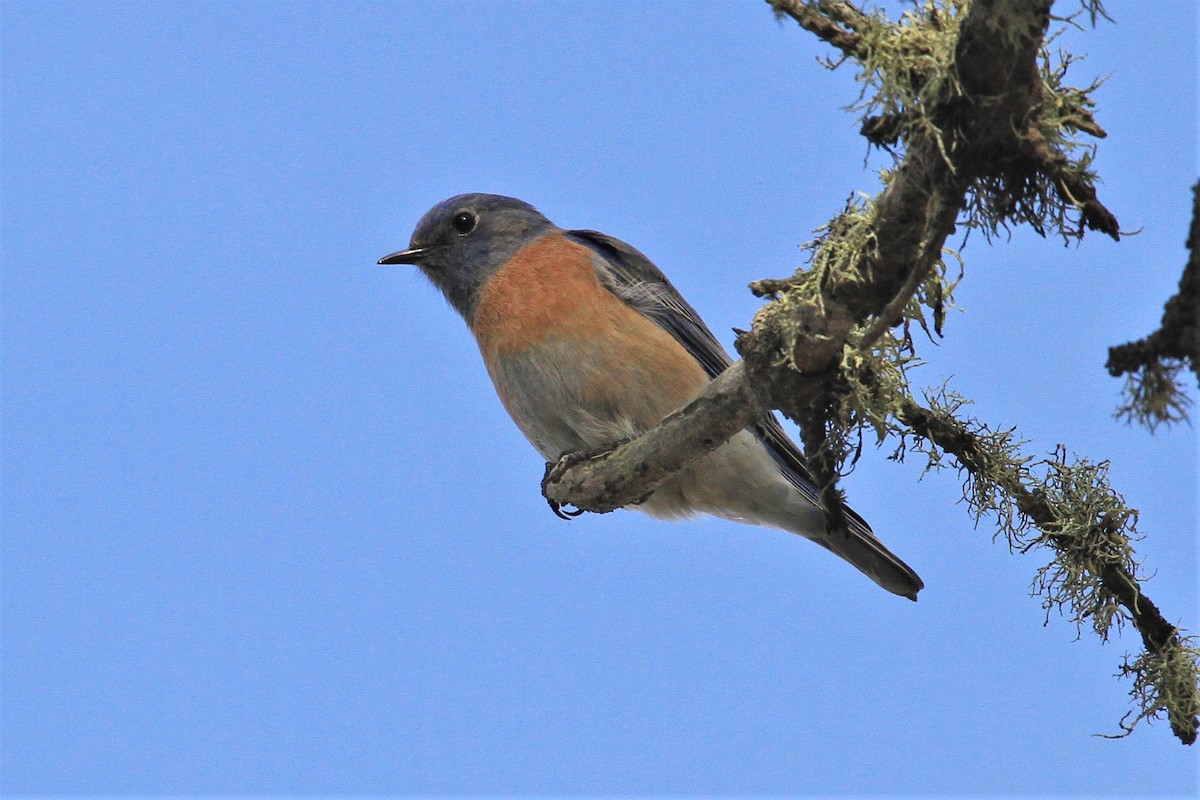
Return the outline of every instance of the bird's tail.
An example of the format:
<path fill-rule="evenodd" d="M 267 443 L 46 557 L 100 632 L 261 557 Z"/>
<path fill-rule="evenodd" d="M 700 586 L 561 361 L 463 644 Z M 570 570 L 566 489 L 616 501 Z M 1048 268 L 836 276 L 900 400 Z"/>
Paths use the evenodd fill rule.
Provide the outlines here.
<path fill-rule="evenodd" d="M 826 531 L 823 536 L 815 537 L 808 531 L 798 532 L 822 545 L 857 568 L 883 588 L 893 593 L 916 601 L 918 592 L 924 588 L 924 583 L 914 570 L 889 550 L 857 515 L 851 512 L 847 515 L 845 531 Z"/>

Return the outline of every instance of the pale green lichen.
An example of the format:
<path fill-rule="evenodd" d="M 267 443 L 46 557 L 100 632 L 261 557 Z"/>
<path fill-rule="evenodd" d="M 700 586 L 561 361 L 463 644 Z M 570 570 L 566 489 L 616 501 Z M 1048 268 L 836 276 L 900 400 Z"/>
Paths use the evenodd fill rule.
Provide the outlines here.
<path fill-rule="evenodd" d="M 964 268 L 958 254 L 945 249 L 898 311 L 897 325 L 881 332 L 878 323 L 867 319 L 850 335 L 829 388 L 825 440 L 840 469 L 856 460 L 868 432 L 878 444 L 897 442 L 893 458 L 901 459 L 914 448 L 926 457 L 926 471 L 954 465 L 963 477 L 963 498 L 975 523 L 990 517 L 1010 548 L 1023 553 L 1043 549 L 1051 555 L 1031 583 L 1048 617 L 1055 611 L 1071 619 L 1079 633 L 1088 626 L 1104 641 L 1132 617 L 1112 583 L 1114 574 L 1130 584 L 1125 596 L 1140 597 L 1138 568 L 1133 545 L 1138 540 L 1137 513 L 1108 485 L 1108 463 L 1069 458 L 1062 446 L 1040 461 L 1024 453 L 1015 429 L 994 429 L 960 415 L 968 401 L 944 389 L 925 394 L 931 411 L 971 443 L 951 459 L 945 449 L 913 433 L 902 417 L 912 403 L 909 370 L 918 363 L 912 327 L 938 336 Z M 971 182 L 959 224 L 991 236 L 1019 223 L 1074 241 L 1083 235 L 1083 200 L 1071 192 L 1094 184 L 1093 148 L 1078 141 L 1078 133 L 1103 136 L 1091 113 L 1098 81 L 1080 89 L 1066 84 L 1066 75 L 1076 57 L 1052 49 L 1052 35 L 1040 52 L 1038 95 L 1019 134 L 1022 149 Z M 971 0 L 924 0 L 894 23 L 877 10 L 855 18 L 861 94 L 852 109 L 864 116 L 864 130 L 875 124 L 876 141 L 900 160 L 905 146 L 919 136 L 931 139 L 951 166 L 959 132 L 938 128 L 938 112 L 964 96 L 954 66 L 959 29 Z M 855 194 L 839 215 L 807 244 L 808 268 L 785 280 L 757 282 L 755 292 L 777 299 L 764 308 L 782 337 L 780 361 L 796 367 L 794 345 L 819 328 L 831 287 L 851 287 L 873 279 L 869 272 L 878 256 L 876 199 Z M 1192 639 L 1176 633 L 1165 646 L 1151 648 L 1122 669 L 1133 681 L 1134 710 L 1120 723 L 1126 732 L 1139 722 L 1166 714 L 1177 731 L 1193 730 L 1197 710 L 1197 650 Z M 1177 421 L 1183 413 L 1175 392 L 1177 368 L 1138 377 L 1125 415 L 1137 420 Z M 1082 11 L 1092 17 L 1106 16 L 1100 0 L 1081 0 Z M 885 170 L 880 176 L 886 187 L 893 176 Z"/>
<path fill-rule="evenodd" d="M 1124 401 L 1114 415 L 1128 424 L 1138 423 L 1153 432 L 1160 426 L 1189 421 L 1188 409 L 1193 402 L 1178 377 L 1185 366 L 1183 361 L 1172 359 L 1159 359 L 1146 364 L 1136 371 L 1127 375 L 1122 394 Z"/>
<path fill-rule="evenodd" d="M 1023 453 L 1013 430 L 995 430 L 975 420 L 960 418 L 967 401 L 944 389 L 925 395 L 932 412 L 963 432 L 964 452 L 956 454 L 956 466 L 964 477 L 963 497 L 975 521 L 991 516 L 1012 550 L 1026 553 L 1039 548 L 1049 549 L 1052 559 L 1039 570 L 1032 583 L 1033 595 L 1040 597 L 1048 618 L 1054 610 L 1070 618 L 1078 632 L 1089 626 L 1103 641 L 1133 618 L 1128 599 L 1123 603 L 1117 592 L 1127 590 L 1136 609 L 1141 598 L 1139 568 L 1133 544 L 1142 538 L 1136 527 L 1138 515 L 1108 483 L 1108 463 L 1069 458 L 1061 445 L 1049 457 L 1036 461 Z M 1169 627 L 1152 635 L 1161 639 L 1134 660 L 1126 659 L 1120 675 L 1134 680 L 1130 695 L 1134 707 L 1120 722 L 1125 736 L 1140 722 L 1165 716 L 1184 742 L 1195 736 L 1195 720 L 1200 711 L 1200 654 L 1194 638 Z M 907 432 L 894 456 L 902 460 L 909 448 L 927 455 L 926 469 L 939 469 L 947 465 L 945 449 Z"/>
<path fill-rule="evenodd" d="M 857 30 L 862 54 L 856 79 L 861 84 L 859 98 L 849 109 L 867 116 L 884 116 L 902 120 L 900 130 L 907 136 L 920 129 L 941 138 L 941 132 L 933 126 L 927 115 L 919 112 L 947 99 L 964 94 L 952 66 L 955 56 L 960 23 L 967 4 L 966 0 L 943 0 L 939 2 L 923 2 L 920 7 L 904 12 L 898 21 L 893 22 L 882 11 L 874 10 L 868 13 L 869 24 Z M 841 62 L 826 62 L 827 66 L 836 67 Z"/>
<path fill-rule="evenodd" d="M 1058 517 L 1057 521 L 1042 526 L 1036 535 L 1017 540 L 1016 544 L 1024 551 L 1039 546 L 1048 547 L 1055 552 L 1052 561 L 1040 569 L 1034 579 L 1034 592 L 1041 596 L 1048 616 L 1054 608 L 1068 613 L 1078 629 L 1088 623 L 1103 642 L 1112 630 L 1120 628 L 1129 615 L 1102 578 L 1113 567 L 1117 574 L 1128 575 L 1136 591 L 1138 565 L 1134 558 L 1133 542 L 1142 538 L 1136 529 L 1137 511 L 1128 507 L 1123 497 L 1110 487 L 1108 481 L 1109 462 L 1093 463 L 1083 458 L 1071 463 L 1061 445 L 1050 457 L 1042 461 L 1046 477 L 1034 482 L 1031 491 L 1041 496 Z"/>
<path fill-rule="evenodd" d="M 1095 148 L 1078 140 L 1079 132 L 1101 137 L 1105 134 L 1092 117 L 1092 94 L 1100 84 L 1099 80 L 1079 89 L 1064 83 L 1068 68 L 1079 59 L 1065 52 L 1050 50 L 1056 34 L 1047 37 L 1039 63 L 1041 78 L 1038 96 L 1016 137 L 1026 144 L 1023 152 L 1006 154 L 991 170 L 972 179 L 961 224 L 991 236 L 1026 223 L 1042 234 L 1059 234 L 1066 242 L 1083 236 L 1082 198 L 1073 196 L 1072 186 L 1090 186 L 1097 178 L 1091 166 Z M 856 79 L 860 84 L 859 97 L 849 108 L 863 117 L 864 130 L 874 130 L 873 141 L 900 159 L 905 144 L 921 137 L 933 142 L 952 171 L 956 166 L 951 154 L 960 144 L 958 130 L 946 129 L 944 120 L 954 118 L 944 112 L 966 99 L 955 66 L 961 24 L 970 6 L 969 0 L 925 0 L 893 22 L 880 9 L 866 12 L 854 30 L 858 38 Z M 1082 12 L 1095 17 L 1105 14 L 1100 2 L 1084 2 Z M 996 34 L 1017 37 L 1022 32 L 1002 27 Z M 1053 169 L 1049 173 L 1040 159 L 1053 154 Z M 825 62 L 831 69 L 840 66 L 846 59 Z M 1074 16 L 1060 21 L 1074 25 Z"/>
<path fill-rule="evenodd" d="M 762 280 L 751 284 L 751 288 L 758 296 L 770 296 L 775 301 L 761 308 L 755 318 L 756 328 L 769 316 L 782 335 L 780 362 L 794 368 L 795 341 L 809 334 L 808 322 L 825 314 L 825 299 L 831 283 L 848 284 L 860 283 L 868 278 L 858 268 L 875 251 L 875 201 L 866 195 L 854 195 L 848 199 L 844 208 L 831 222 L 815 231 L 817 237 L 801 246 L 808 256 L 809 269 L 799 271 L 791 278 L 780 280 Z"/>
<path fill-rule="evenodd" d="M 998 536 L 1004 536 L 1011 550 L 1027 553 L 1039 547 L 1051 550 L 1053 559 L 1039 570 L 1033 581 L 1033 593 L 1041 598 L 1048 617 L 1054 609 L 1068 616 L 1078 628 L 1089 624 L 1103 641 L 1128 615 L 1104 581 L 1105 571 L 1112 566 L 1137 581 L 1137 567 L 1132 543 L 1141 538 L 1136 529 L 1137 512 L 1126 505 L 1123 497 L 1108 485 L 1108 463 L 1069 458 L 1061 445 L 1049 457 L 1037 460 L 1020 452 L 1024 443 L 1013 429 L 994 429 L 974 419 L 962 419 L 960 413 L 969 401 L 945 389 L 925 393 L 930 410 L 964 430 L 970 439 L 970 449 L 957 465 L 964 479 L 963 498 L 976 524 L 984 517 L 994 518 Z M 928 457 L 927 470 L 945 466 L 945 452 L 934 443 L 917 438 L 916 445 Z M 1030 513 L 1030 503 L 1053 514 L 1053 519 L 1034 520 Z"/>
<path fill-rule="evenodd" d="M 840 397 L 839 417 L 857 431 L 869 430 L 874 433 L 877 445 L 881 445 L 890 437 L 900 434 L 902 429 L 897 421 L 905 399 L 909 397 L 910 385 L 907 370 L 920 363 L 905 342 L 895 337 L 889 332 L 879 338 L 868 352 L 852 347 L 844 348 L 840 365 L 843 392 Z"/>
<path fill-rule="evenodd" d="M 1032 586 L 1048 616 L 1055 610 L 1069 617 L 1078 629 L 1088 624 L 1103 641 L 1129 617 L 1105 579 L 1105 575 L 1121 574 L 1138 581 L 1133 543 L 1141 538 L 1136 529 L 1137 514 L 1108 483 L 1108 463 L 1068 458 L 1065 448 L 1059 447 L 1047 458 L 1037 460 L 1021 452 L 1024 443 L 1013 429 L 993 429 L 975 420 L 960 418 L 968 400 L 944 389 L 925 393 L 930 410 L 964 431 L 970 445 L 957 455 L 957 467 L 963 479 L 963 500 L 977 525 L 985 516 L 994 519 L 997 537 L 1003 536 L 1011 550 L 1027 553 L 1038 548 L 1048 548 L 1053 558 L 1036 573 Z M 879 444 L 893 436 L 899 443 L 893 457 L 901 461 L 913 446 L 926 456 L 925 470 L 940 469 L 948 464 L 944 448 L 913 434 L 901 420 L 910 395 L 907 369 L 915 362 L 901 340 L 888 336 L 869 354 L 846 347 L 841 364 L 840 421 L 853 431 L 872 430 Z M 1030 503 L 1054 516 L 1049 519 L 1033 519 Z"/>
<path fill-rule="evenodd" d="M 1200 681 L 1200 649 L 1195 636 L 1180 636 L 1156 652 L 1144 652 L 1131 662 L 1127 656 L 1118 676 L 1133 680 L 1130 695 L 1134 707 L 1120 720 L 1121 734 L 1104 736 L 1107 738 L 1122 738 L 1132 733 L 1138 723 L 1158 719 L 1165 715 L 1173 729 L 1186 730 L 1200 714 L 1200 695 L 1197 691 Z"/>
<path fill-rule="evenodd" d="M 990 237 L 1015 225 L 1027 224 L 1041 235 L 1057 234 L 1067 243 L 1081 239 L 1086 231 L 1081 209 L 1086 199 L 1072 194 L 1072 187 L 1093 186 L 1099 178 L 1092 168 L 1096 145 L 1079 140 L 1080 131 L 1099 138 L 1106 135 L 1094 119 L 1092 96 L 1104 80 L 1095 80 L 1083 89 L 1065 84 L 1068 68 L 1082 59 L 1062 50 L 1051 50 L 1053 34 L 1042 49 L 1039 61 L 1041 80 L 1040 102 L 1034 106 L 1026 128 L 1019 136 L 1033 153 L 1026 152 L 1008 160 L 1003 169 L 978 177 L 969 192 L 964 224 Z M 1050 172 L 1036 157 L 1036 153 L 1053 154 Z"/>
<path fill-rule="evenodd" d="M 869 261 L 876 251 L 875 229 L 877 212 L 875 199 L 863 194 L 857 194 L 848 198 L 843 209 L 829 224 L 816 229 L 817 237 L 801 246 L 809 255 L 810 268 L 800 274 L 817 302 L 831 282 L 858 283 L 870 277 L 861 273 L 858 266 Z"/>

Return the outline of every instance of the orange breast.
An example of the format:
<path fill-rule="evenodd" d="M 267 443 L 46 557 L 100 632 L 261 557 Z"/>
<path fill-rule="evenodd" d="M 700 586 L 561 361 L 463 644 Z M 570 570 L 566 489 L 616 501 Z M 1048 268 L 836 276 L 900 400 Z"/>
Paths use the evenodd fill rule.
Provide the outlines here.
<path fill-rule="evenodd" d="M 612 294 L 600 283 L 592 263 L 593 251 L 556 233 L 539 239 L 521 250 L 488 280 L 480 294 L 471 325 L 499 394 L 515 418 L 523 419 L 539 412 L 520 409 L 539 407 L 541 402 L 576 404 L 598 419 L 628 418 L 644 429 L 689 400 L 709 381 L 702 367 L 668 332 Z"/>
<path fill-rule="evenodd" d="M 491 276 L 481 291 L 474 313 L 471 326 L 485 357 L 504 357 L 547 339 L 572 339 L 595 335 L 611 324 L 609 317 L 622 312 L 613 305 L 625 306 L 600 284 L 591 263 L 591 250 L 554 232 L 517 251 L 506 265 Z"/>

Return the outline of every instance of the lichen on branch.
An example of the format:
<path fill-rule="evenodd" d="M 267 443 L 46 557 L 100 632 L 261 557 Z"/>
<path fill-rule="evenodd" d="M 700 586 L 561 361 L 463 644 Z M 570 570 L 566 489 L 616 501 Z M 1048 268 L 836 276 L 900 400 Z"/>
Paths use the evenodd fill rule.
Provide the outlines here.
<path fill-rule="evenodd" d="M 1185 367 L 1190 368 L 1200 385 L 1200 181 L 1193 186 L 1193 213 L 1187 241 L 1189 256 L 1180 279 L 1178 292 L 1166 302 L 1160 328 L 1143 339 L 1110 348 L 1106 367 L 1114 378 L 1125 374 L 1124 401 L 1117 411 L 1118 418 L 1144 425 L 1152 431 L 1160 425 L 1187 421 L 1191 400 L 1178 377 Z"/>
<path fill-rule="evenodd" d="M 1141 632 L 1146 652 L 1125 667 L 1134 680 L 1135 710 L 1121 725 L 1166 713 L 1178 738 L 1189 744 L 1196 739 L 1196 648 L 1142 593 L 1133 547 L 1137 514 L 1107 484 L 1107 464 L 1068 460 L 1062 447 L 1040 462 L 1021 454 L 1015 429 L 993 430 L 956 419 L 957 402 L 925 410 L 912 400 L 907 369 L 917 362 L 913 326 L 929 331 L 927 311 L 938 335 L 957 280 L 947 268 L 946 239 L 959 225 L 991 236 L 1016 224 L 1076 241 L 1092 228 L 1119 240 L 1118 220 L 1097 198 L 1091 146 L 1078 136 L 1105 136 L 1093 114 L 1094 83 L 1078 89 L 1065 81 L 1075 56 L 1050 50 L 1050 0 L 927 0 L 895 22 L 844 3 L 768 0 L 775 9 L 840 49 L 843 57 L 828 66 L 854 61 L 862 91 L 853 109 L 862 115 L 864 136 L 893 155 L 896 164 L 883 173 L 884 189 L 876 198 L 855 197 L 811 246 L 809 266 L 790 278 L 755 282 L 751 289 L 775 300 L 758 313 L 753 331 L 738 340 L 739 349 L 764 381 L 774 380 L 772 402 L 803 425 L 812 396 L 828 396 L 825 431 L 815 441 L 844 460 L 858 457 L 864 430 L 872 430 L 879 441 L 896 436 L 901 455 L 909 442 L 936 442 L 927 452 L 933 467 L 950 453 L 965 476 L 964 495 L 974 517 L 991 516 L 1014 551 L 1048 550 L 1053 556 L 1033 580 L 1047 614 L 1057 609 L 1104 640 L 1128 620 Z M 795 377 L 767 376 L 756 362 L 822 377 L 818 390 Z M 1082 4 L 1093 20 L 1105 13 L 1099 2 Z"/>
<path fill-rule="evenodd" d="M 553 502 L 601 512 L 638 499 L 682 465 L 719 445 L 770 407 L 801 423 L 829 513 L 842 502 L 835 479 L 860 452 L 863 434 L 899 441 L 898 452 L 921 443 L 933 466 L 949 455 L 966 475 L 964 495 L 975 517 L 991 516 L 1015 551 L 1048 550 L 1053 556 L 1033 581 L 1048 613 L 1057 609 L 1104 638 L 1128 620 L 1140 632 L 1146 652 L 1123 667 L 1134 680 L 1135 709 L 1122 726 L 1166 712 L 1176 736 L 1188 744 L 1196 739 L 1197 688 L 1195 643 L 1167 620 L 1143 592 L 1133 555 L 1136 515 L 1107 484 L 1106 465 L 1068 459 L 1061 448 L 1038 463 L 1020 453 L 1015 430 L 995 430 L 957 419 L 958 401 L 944 399 L 929 409 L 914 402 L 908 372 L 917 362 L 915 329 L 939 336 L 964 264 L 946 243 L 960 225 L 990 235 L 1016 224 L 1076 241 L 1093 229 L 1119 239 L 1119 224 L 1097 197 L 1090 149 L 1078 135 L 1104 136 L 1092 113 L 1091 86 L 1073 89 L 1064 82 L 1072 56 L 1049 53 L 1050 0 L 927 0 L 895 22 L 843 0 L 768 0 L 778 16 L 789 17 L 840 51 L 840 62 L 858 63 L 864 136 L 896 158 L 876 197 L 855 196 L 809 248 L 809 265 L 791 276 L 754 282 L 753 291 L 770 299 L 735 343 L 744 360 L 719 377 L 702 396 L 662 425 L 602 456 L 570 459 L 550 470 L 542 492 Z M 1103 16 L 1100 2 L 1084 0 L 1083 12 Z"/>
<path fill-rule="evenodd" d="M 953 456 L 964 479 L 964 499 L 975 521 L 990 516 L 1011 549 L 1024 553 L 1040 549 L 1051 552 L 1051 560 L 1039 569 L 1033 581 L 1033 593 L 1041 598 L 1048 617 L 1055 610 L 1069 617 L 1079 630 L 1088 625 L 1103 641 L 1129 621 L 1141 634 L 1144 650 L 1135 660 L 1126 659 L 1120 674 L 1134 681 L 1130 694 L 1135 708 L 1120 721 L 1127 735 L 1139 721 L 1166 715 L 1174 734 L 1185 744 L 1195 743 L 1200 712 L 1200 686 L 1197 681 L 1200 659 L 1196 639 L 1169 622 L 1142 590 L 1133 544 L 1142 537 L 1136 528 L 1137 514 L 1107 482 L 1108 463 L 1069 459 L 1062 445 L 1040 462 L 1022 453 L 1014 429 L 994 429 L 960 414 L 967 401 L 945 390 L 926 394 L 927 408 L 909 400 L 899 420 L 909 429 L 896 453 L 901 459 L 910 448 L 925 452 L 930 469 L 945 467 L 945 455 Z"/>

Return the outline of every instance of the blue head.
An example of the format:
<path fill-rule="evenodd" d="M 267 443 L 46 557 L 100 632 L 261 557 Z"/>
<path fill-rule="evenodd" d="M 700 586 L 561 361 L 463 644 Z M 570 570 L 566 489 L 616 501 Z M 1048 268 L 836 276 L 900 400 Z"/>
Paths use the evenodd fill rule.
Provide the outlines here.
<path fill-rule="evenodd" d="M 473 193 L 459 195 L 443 201 L 428 211 L 417 224 L 408 248 L 381 258 L 379 264 L 415 264 L 441 290 L 454 308 L 469 321 L 472 316 L 480 289 L 490 275 L 502 266 L 517 250 L 555 228 L 553 224 L 529 204 L 514 198 L 497 195 Z"/>

